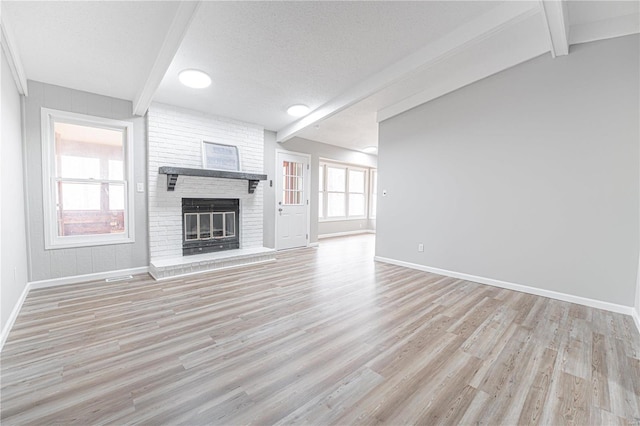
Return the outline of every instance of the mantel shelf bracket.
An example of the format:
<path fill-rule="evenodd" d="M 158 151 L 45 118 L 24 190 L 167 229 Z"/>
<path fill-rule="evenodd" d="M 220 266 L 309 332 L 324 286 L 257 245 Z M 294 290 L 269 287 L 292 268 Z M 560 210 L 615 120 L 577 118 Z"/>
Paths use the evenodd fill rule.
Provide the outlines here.
<path fill-rule="evenodd" d="M 267 179 L 267 175 L 242 172 L 201 169 L 196 169 L 168 166 L 159 167 L 159 174 L 167 174 L 167 191 L 174 191 L 177 183 L 178 175 L 206 177 L 214 178 L 233 179 L 248 180 L 248 193 L 250 194 L 254 193 L 260 181 Z"/>

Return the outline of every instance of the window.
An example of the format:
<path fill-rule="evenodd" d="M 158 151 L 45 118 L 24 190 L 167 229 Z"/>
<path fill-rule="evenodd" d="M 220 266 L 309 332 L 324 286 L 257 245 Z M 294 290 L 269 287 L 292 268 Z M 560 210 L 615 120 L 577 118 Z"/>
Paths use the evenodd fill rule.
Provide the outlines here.
<path fill-rule="evenodd" d="M 368 169 L 353 166 L 321 162 L 319 169 L 319 219 L 324 220 L 362 219 L 367 217 L 367 183 Z"/>
<path fill-rule="evenodd" d="M 304 205 L 303 195 L 304 193 L 303 186 L 303 163 L 292 162 L 290 161 L 283 161 L 283 197 L 282 195 L 283 205 Z"/>
<path fill-rule="evenodd" d="M 52 110 L 42 108 L 43 199 L 45 212 L 45 249 L 133 242 L 133 195 L 129 188 L 129 182 L 132 175 L 132 123 Z"/>

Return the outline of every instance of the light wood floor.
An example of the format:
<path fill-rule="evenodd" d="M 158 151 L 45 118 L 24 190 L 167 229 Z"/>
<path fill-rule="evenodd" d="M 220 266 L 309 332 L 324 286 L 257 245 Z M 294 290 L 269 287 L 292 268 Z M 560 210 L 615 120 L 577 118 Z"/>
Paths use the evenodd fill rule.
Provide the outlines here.
<path fill-rule="evenodd" d="M 280 253 L 275 263 L 158 283 L 143 275 L 130 282 L 85 284 L 31 291 L 2 352 L 2 424 L 262 424 L 285 423 L 337 424 L 375 423 L 398 424 L 640 424 L 640 338 L 630 317 L 535 296 L 373 262 L 373 236 L 322 241 L 321 247 Z"/>

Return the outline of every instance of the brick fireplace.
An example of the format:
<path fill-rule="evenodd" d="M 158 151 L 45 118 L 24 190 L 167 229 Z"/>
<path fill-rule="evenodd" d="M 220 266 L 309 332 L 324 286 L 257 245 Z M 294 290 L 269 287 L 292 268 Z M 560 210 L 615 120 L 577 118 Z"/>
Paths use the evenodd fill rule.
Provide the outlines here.
<path fill-rule="evenodd" d="M 237 146 L 242 172 L 263 174 L 264 131 L 261 126 L 236 121 L 167 105 L 154 103 L 148 111 L 148 173 L 150 272 L 154 278 L 159 279 L 211 270 L 221 267 L 235 266 L 257 261 L 265 261 L 274 259 L 273 250 L 263 248 L 263 182 L 258 185 L 253 193 L 248 192 L 246 180 L 199 176 L 179 175 L 174 190 L 167 190 L 167 174 L 159 173 L 159 169 L 166 166 L 199 169 L 203 168 L 202 145 L 203 141 Z M 236 199 L 239 207 L 237 222 L 239 230 L 238 249 L 221 252 L 183 256 L 184 229 L 183 224 L 183 199 Z"/>

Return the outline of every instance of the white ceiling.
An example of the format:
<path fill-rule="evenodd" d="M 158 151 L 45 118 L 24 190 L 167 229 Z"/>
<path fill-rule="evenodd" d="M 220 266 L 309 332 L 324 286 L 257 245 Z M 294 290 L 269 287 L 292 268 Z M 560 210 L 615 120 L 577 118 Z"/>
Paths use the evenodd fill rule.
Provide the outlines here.
<path fill-rule="evenodd" d="M 135 101 L 149 99 L 261 125 L 277 132 L 279 141 L 296 136 L 355 149 L 377 144 L 377 122 L 448 92 L 546 52 L 561 53 L 553 47 L 559 33 L 576 43 L 640 32 L 638 1 L 572 1 L 564 3 L 528 1 L 320 2 L 203 2 L 196 8 L 181 7 L 178 2 L 93 2 L 23 2 L 1 1 L 3 33 L 13 34 L 15 59 L 23 64 L 25 78 Z M 214 83 L 205 90 L 190 89 L 178 84 L 177 73 L 184 68 L 198 68 L 210 73 Z M 297 121 L 285 113 L 288 106 L 301 102 L 312 108 L 312 114 Z"/>
<path fill-rule="evenodd" d="M 27 78 L 33 80 L 119 98 L 131 100 L 143 85 L 161 47 L 166 29 L 171 23 L 177 8 L 177 2 L 114 2 L 2 1 L 3 21 L 9 21 Z"/>
<path fill-rule="evenodd" d="M 360 81 L 424 46 L 425 42 L 496 6 L 498 3 L 474 2 L 410 2 L 401 4 L 390 2 L 208 2 L 202 4 L 154 98 L 158 101 L 260 124 L 275 131 L 294 121 L 285 111 L 290 105 L 301 103 L 314 109 L 326 103 Z M 187 91 L 177 80 L 177 73 L 186 68 L 198 68 L 209 72 L 214 82 L 208 89 Z"/>

